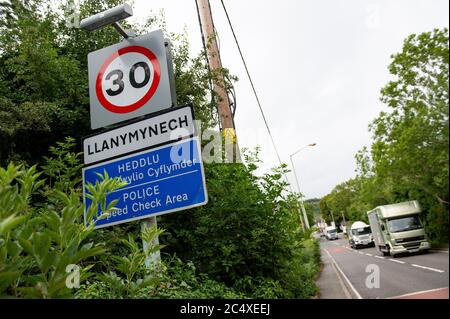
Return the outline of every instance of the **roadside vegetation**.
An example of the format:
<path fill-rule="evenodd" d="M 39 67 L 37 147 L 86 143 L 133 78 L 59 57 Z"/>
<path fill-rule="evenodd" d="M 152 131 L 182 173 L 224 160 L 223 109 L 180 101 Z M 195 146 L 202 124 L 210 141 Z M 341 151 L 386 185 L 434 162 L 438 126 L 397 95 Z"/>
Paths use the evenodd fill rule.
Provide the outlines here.
<path fill-rule="evenodd" d="M 331 221 L 331 211 L 337 223 L 342 222 L 342 212 L 348 221 L 362 220 L 367 222 L 366 212 L 378 206 L 410 200 L 418 200 L 423 209 L 422 219 L 431 242 L 436 246 L 448 245 L 449 223 L 449 39 L 448 29 L 437 30 L 409 36 L 404 42 L 402 52 L 393 55 L 389 70 L 393 78 L 381 91 L 381 100 L 389 109 L 381 114 L 368 126 L 374 139 L 370 149 L 365 147 L 356 154 L 357 167 L 357 176 L 335 187 L 333 191 L 321 200 L 320 205 L 322 214 L 327 221 Z"/>
<path fill-rule="evenodd" d="M 120 41 L 119 37 L 111 27 L 91 33 L 68 27 L 66 17 L 70 10 L 64 3 L 56 8 L 51 0 L 20 1 L 12 0 L 12 14 L 0 16 L 0 297 L 5 298 L 309 298 L 318 292 L 313 280 L 319 270 L 320 256 L 318 242 L 300 228 L 297 194 L 289 194 L 284 177 L 286 166 L 277 167 L 270 173 L 260 176 L 255 175 L 259 163 L 257 150 L 244 152 L 244 164 L 205 164 L 209 202 L 207 206 L 160 217 L 157 222 L 160 228 L 141 233 L 139 221 L 97 230 L 83 224 L 84 207 L 82 197 L 80 141 L 82 137 L 90 133 L 87 58 L 88 53 Z M 197 119 L 202 121 L 203 129 L 217 129 L 217 116 L 215 100 L 208 85 L 212 77 L 205 63 L 203 54 L 191 58 L 186 35 L 179 35 L 168 32 L 162 16 L 153 16 L 140 26 L 131 26 L 141 34 L 161 26 L 174 45 L 174 58 L 178 104 L 194 104 Z M 97 214 L 96 208 L 104 202 L 105 194 L 123 185 L 120 180 L 106 178 L 92 189 L 93 201 L 88 216 Z M 81 15 L 86 16 L 121 3 L 117 0 L 84 1 L 81 7 Z M 66 284 L 68 265 L 80 266 L 81 273 L 80 288 L 69 289 Z M 161 250 L 162 260 L 158 268 L 149 270 L 144 265 L 143 259 L 157 249 Z M 161 245 L 142 250 L 142 237 L 148 240 L 159 234 Z M 230 81 L 236 80 L 223 70 Z"/>

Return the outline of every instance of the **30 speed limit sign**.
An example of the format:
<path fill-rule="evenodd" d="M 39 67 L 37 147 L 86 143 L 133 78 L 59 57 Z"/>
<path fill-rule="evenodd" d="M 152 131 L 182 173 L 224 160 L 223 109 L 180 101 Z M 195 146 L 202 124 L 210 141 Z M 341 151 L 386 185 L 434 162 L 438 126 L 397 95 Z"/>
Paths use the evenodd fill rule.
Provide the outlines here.
<path fill-rule="evenodd" d="M 91 112 L 91 125 L 92 129 L 104 127 L 140 116 L 170 108 L 173 104 L 170 85 L 168 65 L 165 45 L 162 31 L 158 30 L 146 35 L 134 38 L 129 38 L 118 44 L 88 54 L 90 100 Z"/>

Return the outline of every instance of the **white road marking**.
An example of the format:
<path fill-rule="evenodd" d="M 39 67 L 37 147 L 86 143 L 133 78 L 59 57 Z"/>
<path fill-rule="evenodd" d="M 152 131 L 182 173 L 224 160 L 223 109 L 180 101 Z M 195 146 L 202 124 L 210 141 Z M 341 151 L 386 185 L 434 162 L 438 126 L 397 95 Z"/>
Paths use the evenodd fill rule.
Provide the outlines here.
<path fill-rule="evenodd" d="M 405 264 L 405 262 L 398 260 L 393 259 L 389 259 L 390 261 L 402 264 Z"/>
<path fill-rule="evenodd" d="M 415 264 L 412 264 L 413 267 L 424 269 L 440 273 L 444 273 L 445 271 L 429 267 L 419 265 Z"/>
<path fill-rule="evenodd" d="M 364 255 L 364 253 L 362 252 L 358 252 L 359 254 Z"/>
<path fill-rule="evenodd" d="M 385 259 L 385 257 L 379 256 L 373 256 L 376 258 L 381 259 Z"/>
<path fill-rule="evenodd" d="M 352 299 L 351 295 L 347 288 L 343 282 L 338 270 L 335 263 L 333 261 L 331 264 L 333 269 L 335 272 L 338 278 L 340 284 L 343 290 L 345 295 L 346 295 L 347 299 Z"/>
<path fill-rule="evenodd" d="M 351 295 L 347 288 L 343 282 L 338 270 L 333 259 L 332 259 L 330 255 L 326 249 L 322 248 L 323 252 L 324 250 L 328 255 L 331 261 L 331 266 L 337 277 L 343 291 L 346 296 L 347 299 L 352 299 Z"/>
<path fill-rule="evenodd" d="M 354 293 L 356 295 L 357 299 L 363 299 L 356 289 L 351 283 L 347 277 L 341 269 L 335 260 L 328 251 L 329 250 L 324 249 L 327 254 L 335 265 L 338 270 L 347 283 L 350 287 Z"/>
<path fill-rule="evenodd" d="M 405 297 L 412 296 L 425 293 L 435 292 L 443 290 L 447 290 L 449 288 L 447 287 L 443 287 L 445 288 L 440 288 L 428 290 L 415 292 L 414 293 L 410 293 L 402 295 L 391 297 L 385 298 L 388 299 L 395 299 Z"/>
<path fill-rule="evenodd" d="M 374 255 L 367 253 L 366 254 L 366 255 L 372 257 Z"/>

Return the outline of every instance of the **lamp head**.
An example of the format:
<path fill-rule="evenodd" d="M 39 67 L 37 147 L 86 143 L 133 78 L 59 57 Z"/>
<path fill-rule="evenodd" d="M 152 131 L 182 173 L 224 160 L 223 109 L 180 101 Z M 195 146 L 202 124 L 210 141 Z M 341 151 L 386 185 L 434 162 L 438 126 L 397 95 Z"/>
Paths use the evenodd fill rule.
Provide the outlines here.
<path fill-rule="evenodd" d="M 80 28 L 90 31 L 93 31 L 97 29 L 101 28 L 110 24 L 116 23 L 133 15 L 132 7 L 129 4 L 125 3 L 115 7 L 99 13 L 95 15 L 89 17 L 82 20 L 80 24 Z"/>

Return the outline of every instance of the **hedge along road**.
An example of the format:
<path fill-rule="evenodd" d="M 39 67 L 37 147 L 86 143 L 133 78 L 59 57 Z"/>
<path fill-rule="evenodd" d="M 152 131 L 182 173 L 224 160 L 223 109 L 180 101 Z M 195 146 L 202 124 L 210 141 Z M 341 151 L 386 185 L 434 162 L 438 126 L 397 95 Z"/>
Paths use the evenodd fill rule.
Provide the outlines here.
<path fill-rule="evenodd" d="M 353 288 L 362 298 L 366 299 L 402 297 L 407 298 L 449 298 L 449 255 L 445 252 L 430 252 L 426 254 L 403 255 L 396 258 L 388 257 L 383 257 L 381 253 L 374 247 L 355 249 L 350 248 L 347 239 L 342 239 L 331 241 L 321 238 L 321 248 L 327 252 L 337 264 L 348 279 Z M 366 285 L 367 278 L 370 276 L 369 281 L 369 286 L 374 274 L 373 269 L 377 268 L 372 265 L 378 266 L 379 272 L 379 288 L 371 288 Z"/>

